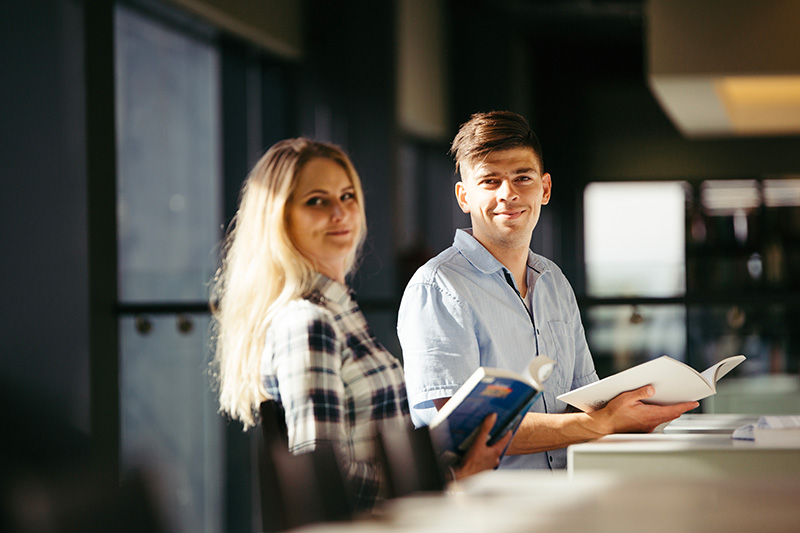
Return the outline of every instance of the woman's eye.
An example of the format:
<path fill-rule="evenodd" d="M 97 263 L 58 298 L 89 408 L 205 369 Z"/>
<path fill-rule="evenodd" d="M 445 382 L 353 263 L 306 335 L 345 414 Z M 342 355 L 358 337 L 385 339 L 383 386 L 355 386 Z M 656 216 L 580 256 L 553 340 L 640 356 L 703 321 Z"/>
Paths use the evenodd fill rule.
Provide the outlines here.
<path fill-rule="evenodd" d="M 350 192 L 346 193 L 345 193 L 341 196 L 341 200 L 344 201 L 354 200 L 356 198 L 355 197 L 354 193 Z"/>
<path fill-rule="evenodd" d="M 323 199 L 320 197 L 312 197 L 307 200 L 306 203 L 307 206 L 319 206 L 323 204 Z"/>

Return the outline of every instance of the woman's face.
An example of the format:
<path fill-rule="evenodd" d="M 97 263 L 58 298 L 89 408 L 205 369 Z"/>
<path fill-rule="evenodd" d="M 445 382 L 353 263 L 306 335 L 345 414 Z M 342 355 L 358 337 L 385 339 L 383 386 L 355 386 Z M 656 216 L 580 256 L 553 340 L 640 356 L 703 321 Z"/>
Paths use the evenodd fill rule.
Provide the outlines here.
<path fill-rule="evenodd" d="M 331 159 L 317 157 L 307 162 L 299 173 L 297 186 L 287 206 L 288 224 L 289 235 L 298 250 L 314 265 L 315 269 L 331 278 L 344 283 L 346 260 L 357 245 L 361 223 L 361 211 L 355 196 L 355 190 L 344 168 Z"/>

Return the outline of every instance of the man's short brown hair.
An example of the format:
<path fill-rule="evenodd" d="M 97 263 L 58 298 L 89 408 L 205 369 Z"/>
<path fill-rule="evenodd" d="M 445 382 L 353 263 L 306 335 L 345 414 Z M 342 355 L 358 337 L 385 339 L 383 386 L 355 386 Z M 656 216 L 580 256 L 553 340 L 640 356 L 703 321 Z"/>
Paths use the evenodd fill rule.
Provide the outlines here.
<path fill-rule="evenodd" d="M 524 117 L 509 111 L 489 111 L 491 112 L 473 114 L 469 121 L 461 125 L 452 143 L 449 153 L 455 158 L 457 172 L 465 164 L 469 164 L 493 152 L 517 148 L 530 148 L 543 166 L 542 149 L 538 139 Z"/>

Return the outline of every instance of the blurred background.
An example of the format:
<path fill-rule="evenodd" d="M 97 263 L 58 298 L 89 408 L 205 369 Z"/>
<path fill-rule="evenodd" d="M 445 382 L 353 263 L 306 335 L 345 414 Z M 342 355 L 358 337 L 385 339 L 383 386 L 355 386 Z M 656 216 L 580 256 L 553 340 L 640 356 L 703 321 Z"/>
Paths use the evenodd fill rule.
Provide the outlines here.
<path fill-rule="evenodd" d="M 553 177 L 553 196 L 533 234 L 533 250 L 557 261 L 574 286 L 600 377 L 665 353 L 701 370 L 727 356 L 744 353 L 748 358 L 701 407 L 708 412 L 800 412 L 797 374 L 800 363 L 800 40 L 791 23 L 800 17 L 796 2 L 592 0 L 263 0 L 30 0 L 0 3 L 2 206 L 2 381 L 13 386 L 21 418 L 38 421 L 42 402 L 49 418 L 85 437 L 83 448 L 120 478 L 142 464 L 158 479 L 156 501 L 172 531 L 252 531 L 258 523 L 255 439 L 218 415 L 210 376 L 208 285 L 217 265 L 220 239 L 235 210 L 242 180 L 265 149 L 279 139 L 302 134 L 342 145 L 351 156 L 365 186 L 369 237 L 352 287 L 378 338 L 398 357 L 403 357 L 395 333 L 396 312 L 403 287 L 416 268 L 451 243 L 455 228 L 469 225 L 453 199 L 454 169 L 446 150 L 458 127 L 474 112 L 508 108 L 527 117 L 543 143 L 545 168 Z"/>

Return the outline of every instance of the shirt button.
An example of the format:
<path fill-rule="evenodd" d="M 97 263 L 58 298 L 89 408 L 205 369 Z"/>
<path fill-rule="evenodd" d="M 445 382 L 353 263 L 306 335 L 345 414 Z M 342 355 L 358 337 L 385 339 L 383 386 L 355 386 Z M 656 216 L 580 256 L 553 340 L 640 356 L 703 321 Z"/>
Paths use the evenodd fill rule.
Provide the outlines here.
<path fill-rule="evenodd" d="M 553 456 L 549 456 L 549 461 L 552 463 L 554 460 Z"/>
<path fill-rule="evenodd" d="M 536 332 L 537 335 L 540 334 L 540 331 L 537 327 Z"/>

